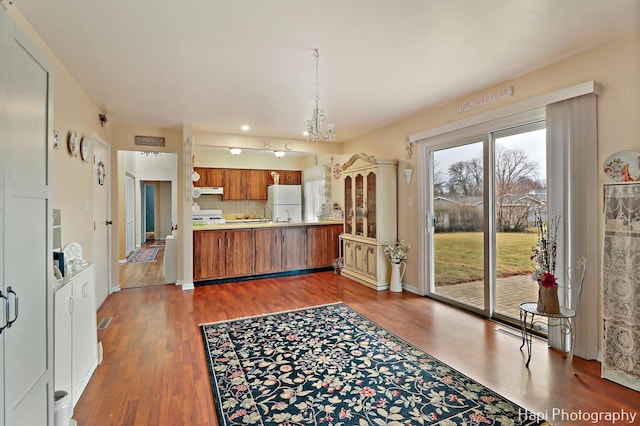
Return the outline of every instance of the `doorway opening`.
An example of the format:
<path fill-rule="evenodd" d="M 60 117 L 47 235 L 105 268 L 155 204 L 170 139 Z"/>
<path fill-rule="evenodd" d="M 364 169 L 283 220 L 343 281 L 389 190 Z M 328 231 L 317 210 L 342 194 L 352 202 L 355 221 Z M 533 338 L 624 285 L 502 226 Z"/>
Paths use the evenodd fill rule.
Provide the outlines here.
<path fill-rule="evenodd" d="M 120 288 L 123 289 L 176 283 L 168 281 L 165 275 L 166 263 L 176 259 L 165 259 L 165 245 L 168 237 L 172 235 L 172 229 L 177 221 L 177 153 L 162 153 L 154 154 L 132 151 L 118 151 L 119 216 L 124 226 L 119 228 Z"/>

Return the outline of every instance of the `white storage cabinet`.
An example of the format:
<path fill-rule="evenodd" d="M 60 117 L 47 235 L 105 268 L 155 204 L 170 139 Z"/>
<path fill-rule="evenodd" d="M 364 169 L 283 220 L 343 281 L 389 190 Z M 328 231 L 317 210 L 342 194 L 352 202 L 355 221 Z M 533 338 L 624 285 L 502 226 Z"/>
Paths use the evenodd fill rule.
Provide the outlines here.
<path fill-rule="evenodd" d="M 89 265 L 77 273 L 65 279 L 61 287 L 55 291 L 54 304 L 54 381 L 55 390 L 63 390 L 68 392 L 75 407 L 97 366 L 98 359 L 97 348 L 97 325 L 95 301 L 95 274 L 93 265 Z"/>

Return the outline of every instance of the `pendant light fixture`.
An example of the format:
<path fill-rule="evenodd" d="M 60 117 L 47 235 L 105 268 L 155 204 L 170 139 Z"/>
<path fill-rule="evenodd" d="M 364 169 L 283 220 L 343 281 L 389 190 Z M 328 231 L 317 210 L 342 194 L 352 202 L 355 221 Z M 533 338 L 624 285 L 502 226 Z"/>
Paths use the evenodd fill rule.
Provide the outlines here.
<path fill-rule="evenodd" d="M 327 119 L 323 110 L 319 108 L 318 79 L 318 73 L 319 53 L 317 48 L 314 49 L 314 53 L 316 64 L 316 86 L 315 109 L 314 108 L 312 119 L 308 121 L 306 130 L 304 133 L 308 142 L 317 142 L 321 139 L 331 142 L 335 140 L 334 124 L 326 124 L 326 132 L 323 132 L 320 127 L 322 123 Z"/>

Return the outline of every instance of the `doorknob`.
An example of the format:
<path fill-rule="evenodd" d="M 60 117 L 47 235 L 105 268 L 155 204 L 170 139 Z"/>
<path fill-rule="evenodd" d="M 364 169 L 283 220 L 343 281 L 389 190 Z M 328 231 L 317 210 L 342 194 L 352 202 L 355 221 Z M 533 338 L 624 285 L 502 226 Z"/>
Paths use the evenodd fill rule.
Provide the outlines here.
<path fill-rule="evenodd" d="M 106 220 L 106 225 L 112 225 L 113 223 L 113 221 L 111 220 Z"/>

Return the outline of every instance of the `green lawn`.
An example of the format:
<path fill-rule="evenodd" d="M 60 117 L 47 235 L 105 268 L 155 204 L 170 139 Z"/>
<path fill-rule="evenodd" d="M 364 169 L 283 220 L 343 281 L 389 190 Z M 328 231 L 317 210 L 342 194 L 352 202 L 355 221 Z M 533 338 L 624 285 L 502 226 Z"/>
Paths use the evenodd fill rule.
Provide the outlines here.
<path fill-rule="evenodd" d="M 483 234 L 479 232 L 462 232 L 458 233 L 436 233 L 434 242 L 435 250 L 435 263 L 436 285 L 474 281 L 483 279 L 484 274 L 483 257 Z M 530 259 L 531 249 L 537 243 L 537 235 L 534 231 L 527 233 L 498 233 L 496 238 L 497 246 L 497 277 L 526 274 L 532 272 L 533 266 Z"/>

